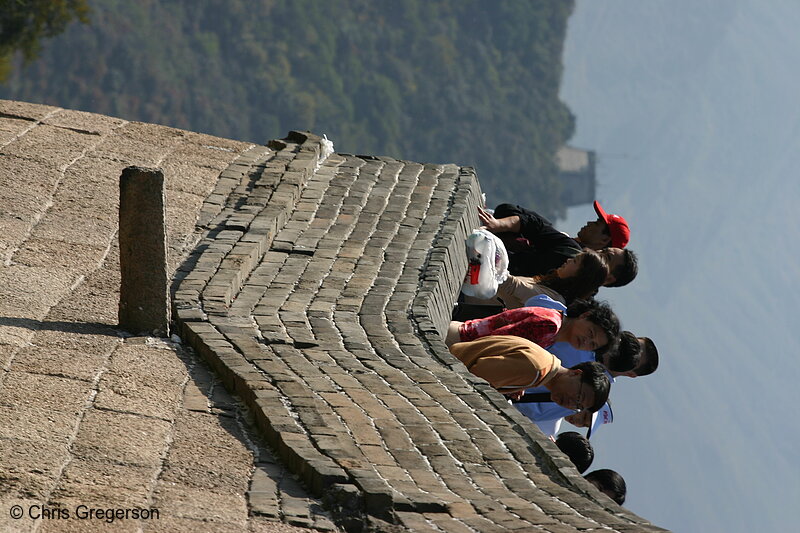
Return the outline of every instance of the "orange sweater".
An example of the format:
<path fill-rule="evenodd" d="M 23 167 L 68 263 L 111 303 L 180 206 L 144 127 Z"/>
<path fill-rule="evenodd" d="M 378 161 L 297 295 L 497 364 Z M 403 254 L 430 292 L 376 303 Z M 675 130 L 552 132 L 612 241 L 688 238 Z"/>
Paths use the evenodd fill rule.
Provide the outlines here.
<path fill-rule="evenodd" d="M 547 385 L 561 366 L 560 360 L 548 351 L 529 340 L 511 335 L 485 336 L 474 341 L 455 343 L 450 348 L 451 353 L 464 363 L 470 372 L 484 379 L 495 388 L 504 393 L 510 393 L 541 385 Z"/>

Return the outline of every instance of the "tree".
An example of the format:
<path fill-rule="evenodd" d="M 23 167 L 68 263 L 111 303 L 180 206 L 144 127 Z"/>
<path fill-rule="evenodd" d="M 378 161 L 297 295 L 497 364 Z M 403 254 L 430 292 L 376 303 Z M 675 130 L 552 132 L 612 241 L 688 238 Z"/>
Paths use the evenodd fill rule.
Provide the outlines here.
<path fill-rule="evenodd" d="M 60 33 L 75 19 L 84 23 L 88 22 L 89 9 L 86 0 L 0 0 L 0 82 L 5 81 L 10 74 L 13 59 L 16 52 L 21 52 L 25 64 L 37 57 L 42 39 L 52 37 Z"/>

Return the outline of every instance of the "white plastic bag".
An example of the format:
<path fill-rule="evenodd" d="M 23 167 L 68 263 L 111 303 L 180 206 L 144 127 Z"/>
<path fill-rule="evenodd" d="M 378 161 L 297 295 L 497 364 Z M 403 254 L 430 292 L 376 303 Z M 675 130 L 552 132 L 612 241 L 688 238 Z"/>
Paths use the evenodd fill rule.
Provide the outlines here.
<path fill-rule="evenodd" d="M 315 172 L 319 169 L 324 162 L 330 155 L 334 153 L 334 146 L 332 141 L 328 139 L 324 133 L 323 137 L 320 141 L 320 153 L 315 168 Z"/>
<path fill-rule="evenodd" d="M 320 142 L 321 148 L 321 152 L 319 156 L 320 163 L 329 157 L 329 156 L 334 153 L 334 145 L 332 141 L 327 138 L 327 136 L 323 133 L 323 138 Z"/>
<path fill-rule="evenodd" d="M 500 284 L 505 281 L 508 275 L 508 256 L 503 242 L 496 236 L 487 230 L 481 228 L 475 230 L 466 240 L 466 251 L 469 264 L 467 273 L 461 291 L 466 295 L 486 299 L 494 297 Z"/>

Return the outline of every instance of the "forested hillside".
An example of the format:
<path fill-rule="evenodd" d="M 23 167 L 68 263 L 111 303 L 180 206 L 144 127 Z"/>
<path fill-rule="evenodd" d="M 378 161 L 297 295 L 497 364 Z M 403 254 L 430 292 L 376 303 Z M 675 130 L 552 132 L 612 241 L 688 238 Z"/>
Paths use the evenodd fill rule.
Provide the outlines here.
<path fill-rule="evenodd" d="M 307 129 L 332 138 L 338 151 L 385 155 L 428 162 L 450 162 L 475 166 L 490 203 L 510 201 L 532 205 L 553 217 L 561 211 L 553 154 L 573 133 L 574 118 L 558 97 L 562 47 L 573 0 L 349 0 L 136 0 L 90 0 L 89 24 L 72 23 L 64 33 L 43 43 L 40 58 L 26 66 L 19 65 L 0 89 L 0 98 L 39 102 L 161 124 L 262 143 L 294 129 Z"/>

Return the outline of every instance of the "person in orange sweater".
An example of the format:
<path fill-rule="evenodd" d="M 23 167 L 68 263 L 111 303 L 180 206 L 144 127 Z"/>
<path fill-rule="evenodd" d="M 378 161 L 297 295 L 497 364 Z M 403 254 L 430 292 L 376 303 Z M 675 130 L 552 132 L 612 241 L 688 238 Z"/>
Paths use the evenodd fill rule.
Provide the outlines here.
<path fill-rule="evenodd" d="M 602 365 L 595 362 L 580 363 L 569 369 L 562 367 L 559 359 L 532 341 L 511 335 L 485 336 L 474 341 L 454 343 L 449 351 L 462 362 L 471 373 L 486 380 L 492 387 L 505 394 L 517 393 L 531 387 L 544 386 L 550 391 L 550 400 L 569 409 L 577 411 L 587 410 L 595 412 L 606 402 L 610 391 L 610 382 Z"/>

